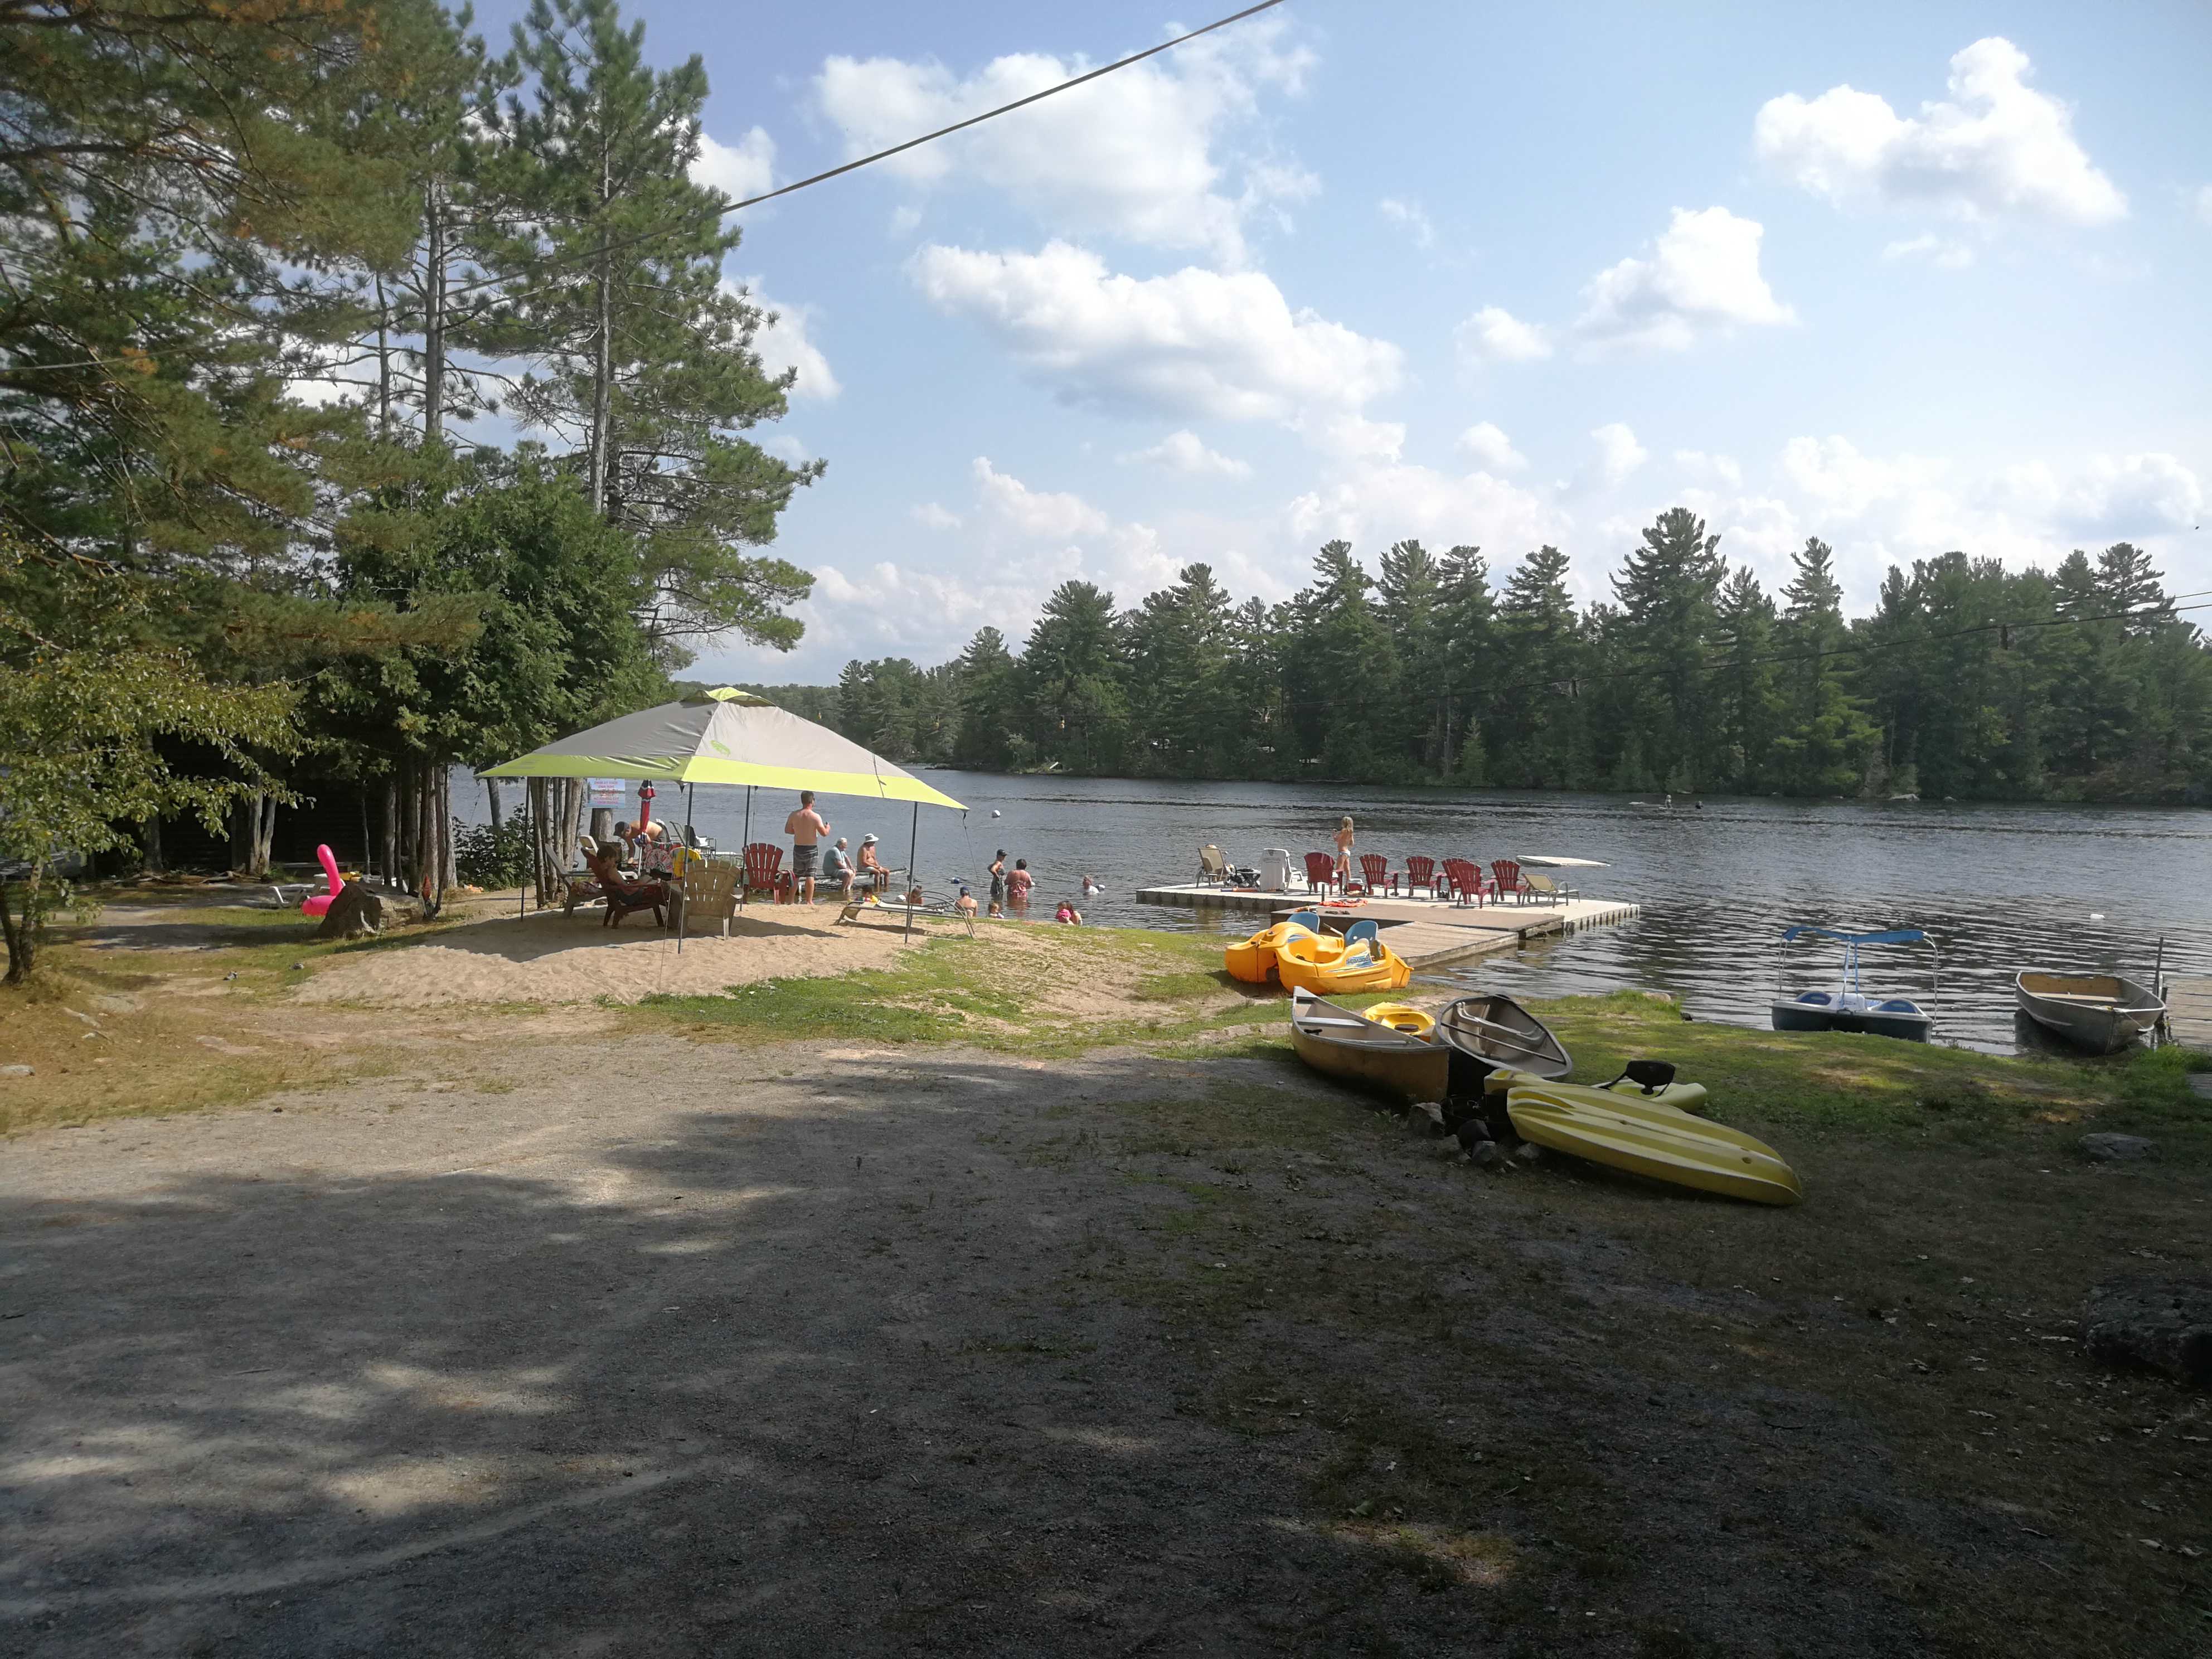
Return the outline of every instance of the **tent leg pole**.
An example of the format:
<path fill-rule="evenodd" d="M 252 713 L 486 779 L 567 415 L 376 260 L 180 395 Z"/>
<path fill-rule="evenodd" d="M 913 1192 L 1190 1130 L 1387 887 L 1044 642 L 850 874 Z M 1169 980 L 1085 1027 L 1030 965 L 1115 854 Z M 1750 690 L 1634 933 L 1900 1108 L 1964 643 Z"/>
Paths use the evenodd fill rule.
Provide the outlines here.
<path fill-rule="evenodd" d="M 538 873 L 538 859 L 531 807 L 531 794 L 529 781 L 525 780 L 526 838 L 530 850 L 529 867 L 520 885 L 518 898 L 518 920 L 526 920 L 528 891 Z"/>
<path fill-rule="evenodd" d="M 913 892 L 920 884 L 916 853 L 918 839 L 919 802 L 914 805 L 910 828 L 908 884 L 905 937 L 911 938 L 914 909 Z"/>
<path fill-rule="evenodd" d="M 748 785 L 746 791 L 744 825 L 739 852 L 740 865 L 738 902 L 742 909 L 750 901 L 743 868 L 744 863 L 748 854 L 750 844 L 750 822 L 754 786 Z"/>

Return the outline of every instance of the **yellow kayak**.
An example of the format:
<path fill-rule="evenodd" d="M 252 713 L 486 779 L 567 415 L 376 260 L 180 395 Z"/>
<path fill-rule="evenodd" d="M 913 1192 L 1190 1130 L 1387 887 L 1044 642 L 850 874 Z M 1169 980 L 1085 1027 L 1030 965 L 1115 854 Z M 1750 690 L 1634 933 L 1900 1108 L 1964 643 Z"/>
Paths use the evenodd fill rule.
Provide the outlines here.
<path fill-rule="evenodd" d="M 1649 1103 L 1665 1106 L 1686 1113 L 1702 1115 L 1706 1108 L 1709 1091 L 1704 1084 L 1672 1082 L 1655 1090 L 1648 1090 L 1623 1077 L 1601 1085 L 1571 1085 L 1577 1088 L 1592 1087 Z M 1492 1071 L 1484 1081 L 1486 1093 L 1506 1093 L 1512 1086 L 1548 1085 L 1556 1081 L 1529 1073 L 1501 1068 Z"/>
<path fill-rule="evenodd" d="M 1410 982 L 1410 967 L 1378 939 L 1363 939 L 1347 945 L 1344 940 L 1330 936 L 1310 935 L 1288 940 L 1276 950 L 1276 976 L 1285 986 L 1322 994 L 1339 994 L 1400 988 Z"/>
<path fill-rule="evenodd" d="M 1794 1172 L 1770 1146 L 1747 1133 L 1689 1115 L 1674 1106 L 1610 1089 L 1533 1082 L 1511 1085 L 1507 1093 L 1507 1112 L 1515 1129 L 1527 1140 L 1605 1165 L 1710 1192 L 1771 1205 L 1793 1205 L 1802 1200 L 1802 1189 Z"/>
<path fill-rule="evenodd" d="M 1276 951 L 1279 946 L 1292 938 L 1313 936 L 1318 928 L 1318 917 L 1304 911 L 1285 919 L 1242 941 L 1229 945 L 1224 951 L 1224 967 L 1232 976 L 1245 982 L 1265 984 L 1276 978 Z M 1300 916 L 1311 917 L 1311 921 L 1302 921 Z"/>

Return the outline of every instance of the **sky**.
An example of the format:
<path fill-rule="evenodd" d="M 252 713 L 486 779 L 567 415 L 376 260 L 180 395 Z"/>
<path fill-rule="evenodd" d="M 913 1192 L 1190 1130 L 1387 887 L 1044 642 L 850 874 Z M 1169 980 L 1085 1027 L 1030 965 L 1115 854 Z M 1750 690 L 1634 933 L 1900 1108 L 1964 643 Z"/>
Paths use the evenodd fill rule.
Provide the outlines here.
<path fill-rule="evenodd" d="M 1238 599 L 1281 599 L 1305 583 L 1319 544 L 1341 536 L 1370 566 L 1393 540 L 1481 546 L 1498 584 L 1537 545 L 1559 545 L 1588 600 L 1658 512 L 1686 505 L 1772 590 L 1810 535 L 1834 547 L 1850 611 L 1867 610 L 1887 568 L 1955 549 L 2022 567 L 2126 538 L 2153 550 L 2174 592 L 2211 589 L 2212 299 L 2212 9 L 2198 3 L 1510 8 L 1296 0 L 1036 106 L 745 213 L 727 272 L 777 313 L 758 343 L 771 365 L 799 370 L 787 417 L 755 439 L 828 468 L 784 517 L 775 551 L 817 576 L 796 650 L 710 647 L 695 672 L 745 681 L 827 683 L 851 657 L 947 660 L 986 623 L 1018 645 L 1053 587 L 1073 576 L 1108 586 L 1125 607 L 1203 560 Z M 1236 9 L 966 0 L 728 9 L 633 0 L 655 64 L 702 56 L 712 86 L 697 179 L 744 197 L 1021 96 Z M 496 0 L 477 15 L 496 49 L 521 6 Z"/>

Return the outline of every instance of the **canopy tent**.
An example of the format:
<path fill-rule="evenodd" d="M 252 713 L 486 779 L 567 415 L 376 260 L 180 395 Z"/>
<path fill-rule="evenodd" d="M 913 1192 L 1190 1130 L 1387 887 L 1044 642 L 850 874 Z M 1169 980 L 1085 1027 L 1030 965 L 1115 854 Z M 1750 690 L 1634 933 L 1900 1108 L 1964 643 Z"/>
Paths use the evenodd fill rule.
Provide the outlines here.
<path fill-rule="evenodd" d="M 582 778 L 594 776 L 757 787 L 876 798 L 965 810 L 961 804 L 848 738 L 748 693 L 723 686 L 611 720 L 483 771 L 485 777 Z"/>
<path fill-rule="evenodd" d="M 920 804 L 966 811 L 964 805 L 869 750 L 750 693 L 721 686 L 603 723 L 481 772 L 485 778 L 574 778 L 605 777 L 739 786 L 747 788 L 744 836 L 749 840 L 752 789 L 764 787 L 913 803 L 908 880 L 919 880 L 914 862 Z"/>

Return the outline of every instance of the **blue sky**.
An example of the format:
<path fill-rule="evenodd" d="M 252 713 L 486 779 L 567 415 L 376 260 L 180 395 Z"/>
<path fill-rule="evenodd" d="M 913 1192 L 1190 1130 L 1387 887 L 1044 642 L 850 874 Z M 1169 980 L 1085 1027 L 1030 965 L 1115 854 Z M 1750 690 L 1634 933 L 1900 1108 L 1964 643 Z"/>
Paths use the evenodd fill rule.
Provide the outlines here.
<path fill-rule="evenodd" d="M 1808 534 L 1835 545 L 1852 609 L 1865 607 L 1886 566 L 1956 547 L 2023 564 L 2127 538 L 2154 548 L 2176 590 L 2212 588 L 2212 429 L 2203 379 L 2212 358 L 2212 11 L 2200 4 L 1485 8 L 1292 0 L 1275 11 L 952 140 L 749 212 L 731 271 L 783 311 L 766 355 L 801 367 L 799 392 L 771 444 L 830 464 L 786 518 L 778 550 L 818 576 L 797 651 L 711 650 L 702 668 L 730 678 L 828 680 L 854 654 L 942 661 L 987 621 L 1018 641 L 1056 582 L 1081 575 L 1132 603 L 1192 559 L 1210 562 L 1237 595 L 1279 599 L 1302 584 L 1319 543 L 1341 534 L 1368 560 L 1398 537 L 1482 545 L 1498 580 L 1540 542 L 1560 544 L 1590 594 L 1656 512 L 1688 504 L 1771 585 Z M 664 65 L 701 53 L 713 87 L 702 177 L 750 194 L 1018 95 L 1231 10 L 981 3 L 714 9 L 647 0 L 647 53 Z M 479 9 L 495 46 L 520 7 Z"/>

